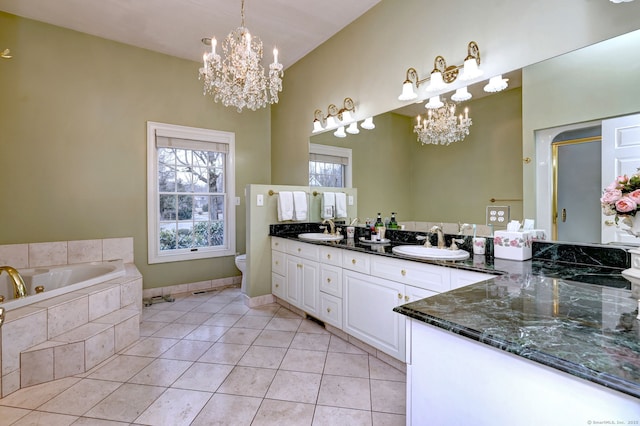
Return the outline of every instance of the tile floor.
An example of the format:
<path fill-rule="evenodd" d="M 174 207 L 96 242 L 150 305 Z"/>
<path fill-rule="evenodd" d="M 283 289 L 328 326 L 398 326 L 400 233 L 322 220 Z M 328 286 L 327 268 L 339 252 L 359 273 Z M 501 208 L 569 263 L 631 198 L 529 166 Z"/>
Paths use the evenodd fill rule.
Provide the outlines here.
<path fill-rule="evenodd" d="M 180 297 L 173 303 L 159 303 L 143 309 L 140 340 L 85 374 L 23 389 L 0 400 L 0 425 L 171 425 L 405 425 L 405 374 L 326 331 L 321 327 L 276 304 L 251 309 L 244 306 L 238 288 L 228 288 L 216 292 Z"/>

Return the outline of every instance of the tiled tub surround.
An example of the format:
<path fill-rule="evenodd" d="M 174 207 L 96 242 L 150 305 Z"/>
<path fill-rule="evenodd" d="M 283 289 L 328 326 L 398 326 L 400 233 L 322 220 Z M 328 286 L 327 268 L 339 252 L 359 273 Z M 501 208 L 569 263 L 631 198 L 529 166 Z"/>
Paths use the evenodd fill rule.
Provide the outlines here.
<path fill-rule="evenodd" d="M 17 268 L 32 268 L 108 260 L 123 259 L 125 263 L 125 274 L 120 277 L 7 311 L 5 322 L 0 329 L 0 364 L 1 368 L 0 393 L 3 397 L 21 388 L 85 372 L 138 339 L 142 296 L 142 276 L 133 264 L 133 238 L 117 238 L 114 239 L 7 245 L 0 246 L 0 263 L 8 264 Z"/>
<path fill-rule="evenodd" d="M 410 317 L 604 386 L 640 398 L 640 321 L 635 319 L 638 312 L 638 300 L 631 298 L 631 285 L 620 273 L 629 266 L 630 258 L 626 249 L 591 245 L 579 245 L 545 242 L 534 242 L 534 259 L 524 262 L 495 259 L 491 256 L 471 256 L 468 260 L 455 262 L 415 260 L 455 268 L 500 274 L 494 278 L 398 307 L 395 311 Z M 384 256 L 398 257 L 390 251 L 395 243 L 417 243 L 415 236 L 425 233 L 405 231 L 391 231 L 390 239 L 395 242 L 379 248 L 343 240 L 338 243 L 317 243 Z M 307 224 L 309 231 L 288 228 L 280 229 L 280 225 L 271 225 L 271 235 L 295 239 L 298 232 L 317 232 L 317 224 Z M 471 250 L 467 240 L 461 248 Z M 447 242 L 454 236 L 447 235 Z"/>

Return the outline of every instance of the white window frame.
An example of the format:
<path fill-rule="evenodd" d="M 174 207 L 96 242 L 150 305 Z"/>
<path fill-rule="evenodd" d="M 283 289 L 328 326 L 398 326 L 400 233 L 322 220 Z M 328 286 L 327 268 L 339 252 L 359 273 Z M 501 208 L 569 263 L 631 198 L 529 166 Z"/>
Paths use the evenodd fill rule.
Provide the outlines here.
<path fill-rule="evenodd" d="M 148 228 L 148 263 L 151 264 L 227 256 L 235 255 L 236 237 L 235 206 L 235 133 L 153 122 L 147 122 L 147 206 Z M 173 250 L 169 253 L 159 252 L 160 213 L 158 187 L 158 150 L 156 146 L 156 135 L 191 140 L 196 143 L 209 142 L 219 144 L 225 144 L 229 147 L 226 158 L 224 182 L 225 188 L 224 237 L 225 244 L 221 246 L 209 247 L 202 247 L 192 251 L 192 249 Z"/>
<path fill-rule="evenodd" d="M 348 148 L 338 147 L 326 145 L 309 143 L 309 152 L 315 154 L 328 155 L 337 157 L 348 158 L 348 163 L 345 167 L 344 188 L 352 188 L 352 149 Z"/>

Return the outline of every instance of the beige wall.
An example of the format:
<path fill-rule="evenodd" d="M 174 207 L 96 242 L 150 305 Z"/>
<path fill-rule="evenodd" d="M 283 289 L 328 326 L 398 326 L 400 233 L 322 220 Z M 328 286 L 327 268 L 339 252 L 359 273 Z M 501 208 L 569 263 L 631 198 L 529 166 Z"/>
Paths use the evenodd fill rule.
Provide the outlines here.
<path fill-rule="evenodd" d="M 202 87 L 197 78 L 198 64 L 17 17 L 0 12 L 0 38 L 2 46 L 11 48 L 13 59 L 0 61 L 0 189 L 3 201 L 0 211 L 0 244 L 109 238 L 134 236 L 136 266 L 143 273 L 145 287 L 149 288 L 239 275 L 232 257 L 151 265 L 147 264 L 146 179 L 146 121 L 152 121 L 236 132 L 236 187 L 239 195 L 247 183 L 268 183 L 270 179 L 270 109 L 238 114 L 234 109 L 221 107 L 202 95 Z M 245 201 L 237 209 L 237 251 L 245 251 Z"/>
<path fill-rule="evenodd" d="M 313 111 L 318 108 L 322 109 L 349 96 L 356 102 L 356 117 L 360 119 L 395 109 L 402 104 L 397 100 L 407 67 L 414 66 L 422 77 L 432 69 L 435 55 L 443 55 L 449 64 L 460 65 L 464 59 L 468 42 L 474 39 L 479 45 L 486 77 L 516 69 L 598 41 L 636 29 L 640 20 L 640 2 L 617 4 L 606 1 L 565 0 L 511 1 L 436 0 L 427 2 L 422 0 L 382 0 L 379 4 L 328 41 L 286 70 L 284 88 L 279 104 L 272 108 L 272 182 L 280 184 L 304 184 L 307 177 L 306 164 L 308 139 L 312 129 Z M 524 152 L 525 156 L 532 156 L 533 152 Z M 461 86 L 457 82 L 451 89 Z"/>

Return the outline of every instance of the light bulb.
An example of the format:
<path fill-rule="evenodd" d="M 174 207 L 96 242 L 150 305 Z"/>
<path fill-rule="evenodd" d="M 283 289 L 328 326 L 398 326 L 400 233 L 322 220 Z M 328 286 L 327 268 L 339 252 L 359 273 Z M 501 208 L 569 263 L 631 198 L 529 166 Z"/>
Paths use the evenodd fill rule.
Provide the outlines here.
<path fill-rule="evenodd" d="M 347 127 L 346 132 L 350 134 L 359 134 L 360 131 L 357 125 L 357 122 L 353 122 Z"/>
<path fill-rule="evenodd" d="M 399 95 L 398 100 L 402 101 L 406 101 L 413 100 L 417 98 L 417 95 L 413 89 L 413 83 L 407 80 L 403 85 L 402 92 L 400 96 Z"/>

